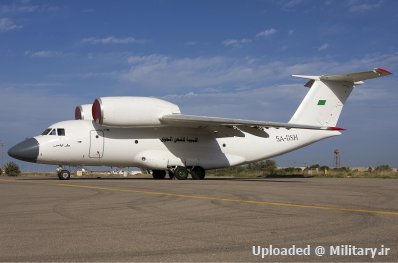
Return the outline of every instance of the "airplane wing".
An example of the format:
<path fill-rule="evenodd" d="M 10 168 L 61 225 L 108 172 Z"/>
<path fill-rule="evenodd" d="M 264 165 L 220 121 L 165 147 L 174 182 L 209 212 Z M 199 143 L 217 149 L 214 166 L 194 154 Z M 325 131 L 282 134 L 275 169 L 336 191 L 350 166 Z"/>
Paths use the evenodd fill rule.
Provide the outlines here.
<path fill-rule="evenodd" d="M 300 129 L 325 130 L 344 130 L 344 129 L 336 127 L 316 126 L 299 124 L 287 123 L 271 122 L 250 120 L 225 118 L 201 116 L 178 114 L 164 115 L 160 120 L 163 124 L 181 127 L 203 128 L 212 131 L 221 137 L 237 136 L 242 137 L 245 135 L 241 132 L 246 132 L 256 136 L 268 138 L 269 136 L 265 130 L 269 128 L 284 128 L 289 129 L 293 128 Z"/>
<path fill-rule="evenodd" d="M 227 137 L 232 136 L 244 136 L 244 132 L 261 137 L 269 137 L 265 130 L 269 128 L 284 128 L 289 129 L 293 128 L 298 129 L 324 130 L 339 131 L 344 129 L 336 127 L 320 126 L 307 125 L 303 124 L 286 123 L 259 121 L 238 119 L 234 119 L 213 117 L 176 114 L 162 116 L 160 120 L 163 124 L 179 127 L 204 128 L 217 134 L 217 136 Z M 304 86 L 311 87 L 314 81 L 319 80 L 323 81 L 346 82 L 351 82 L 356 85 L 358 84 L 362 84 L 364 80 L 390 75 L 390 72 L 382 68 L 377 68 L 371 71 L 343 74 L 315 76 L 293 75 L 295 77 L 302 78 L 311 80 Z"/>

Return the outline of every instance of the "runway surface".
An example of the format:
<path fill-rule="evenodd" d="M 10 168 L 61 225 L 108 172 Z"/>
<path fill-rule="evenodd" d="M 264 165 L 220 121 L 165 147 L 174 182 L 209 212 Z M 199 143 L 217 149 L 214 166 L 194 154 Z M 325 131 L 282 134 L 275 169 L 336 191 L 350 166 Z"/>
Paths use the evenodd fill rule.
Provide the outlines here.
<path fill-rule="evenodd" d="M 305 178 L 248 180 L 242 179 L 207 179 L 202 181 L 154 180 L 145 178 L 103 179 L 86 179 L 82 178 L 63 181 L 53 178 L 22 177 L 18 178 L 0 177 L 0 261 L 372 261 L 370 256 L 348 256 L 328 255 L 329 246 L 349 245 L 364 248 L 391 248 L 387 255 L 376 255 L 374 261 L 398 261 L 398 180 L 368 179 L 337 179 Z M 253 246 L 270 247 L 278 248 L 311 247 L 311 256 L 253 256 Z M 316 246 L 324 246 L 327 252 L 322 258 L 314 254 Z"/>

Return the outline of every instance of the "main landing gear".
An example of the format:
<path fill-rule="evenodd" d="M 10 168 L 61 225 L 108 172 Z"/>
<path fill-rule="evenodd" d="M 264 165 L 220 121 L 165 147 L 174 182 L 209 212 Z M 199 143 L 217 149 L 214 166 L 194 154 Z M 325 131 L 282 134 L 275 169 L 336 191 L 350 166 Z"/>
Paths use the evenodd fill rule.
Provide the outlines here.
<path fill-rule="evenodd" d="M 188 168 L 183 166 L 178 166 L 173 169 L 168 170 L 168 174 L 170 179 L 174 179 L 174 177 L 179 180 L 186 180 L 191 174 L 192 179 L 197 180 L 203 180 L 205 177 L 205 169 L 199 166 L 196 166 Z M 161 179 L 165 179 L 166 177 L 166 171 L 164 170 L 152 170 L 152 174 L 153 178 L 158 180 Z"/>
<path fill-rule="evenodd" d="M 197 180 L 203 180 L 205 177 L 205 172 L 204 168 L 203 168 L 199 166 L 196 166 L 192 168 L 191 173 L 192 179 Z"/>
<path fill-rule="evenodd" d="M 166 171 L 164 170 L 153 170 L 152 173 L 153 178 L 158 180 L 161 179 L 165 179 L 166 175 Z"/>
<path fill-rule="evenodd" d="M 70 171 L 63 169 L 63 167 L 61 166 L 56 169 L 56 171 L 58 176 L 60 180 L 69 180 L 70 178 Z"/>

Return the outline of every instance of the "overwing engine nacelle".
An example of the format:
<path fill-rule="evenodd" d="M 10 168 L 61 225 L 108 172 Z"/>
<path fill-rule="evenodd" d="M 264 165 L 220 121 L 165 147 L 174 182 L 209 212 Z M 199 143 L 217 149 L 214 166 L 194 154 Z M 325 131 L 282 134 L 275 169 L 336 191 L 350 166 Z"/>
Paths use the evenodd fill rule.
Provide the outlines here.
<path fill-rule="evenodd" d="M 142 127 L 161 126 L 160 118 L 165 115 L 176 114 L 181 114 L 180 110 L 178 106 L 172 103 L 160 99 L 144 97 L 102 97 L 95 100 L 92 106 L 92 116 L 94 121 L 98 124 L 110 127 Z"/>
<path fill-rule="evenodd" d="M 82 105 L 76 106 L 75 111 L 75 120 L 93 120 L 92 113 L 92 104 L 84 104 L 86 105 Z"/>

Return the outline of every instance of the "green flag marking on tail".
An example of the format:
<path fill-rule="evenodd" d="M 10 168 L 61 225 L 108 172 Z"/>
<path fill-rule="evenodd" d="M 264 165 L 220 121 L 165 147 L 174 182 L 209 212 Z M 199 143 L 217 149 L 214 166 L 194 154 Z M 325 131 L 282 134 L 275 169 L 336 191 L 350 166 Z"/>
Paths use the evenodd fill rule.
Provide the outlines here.
<path fill-rule="evenodd" d="M 326 100 L 319 100 L 317 104 L 317 105 L 321 105 L 322 106 L 326 104 Z"/>

